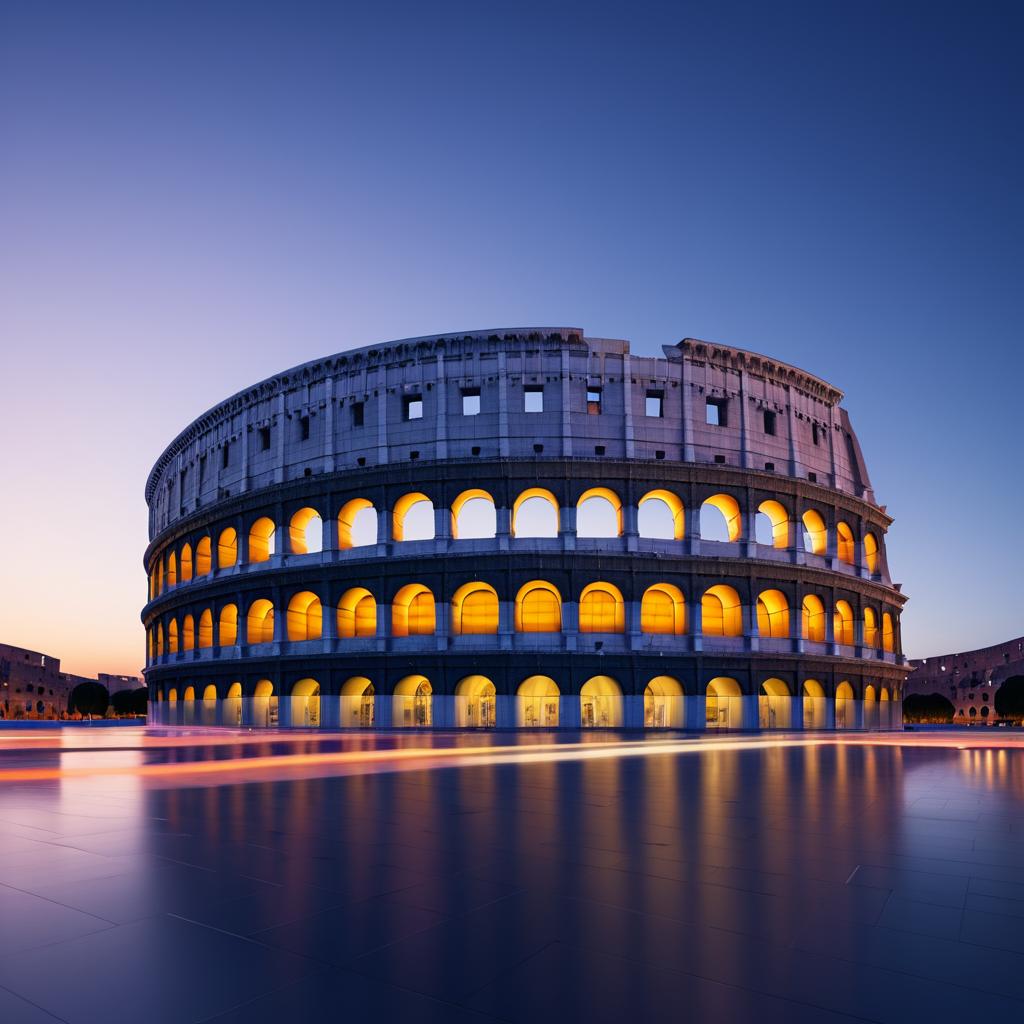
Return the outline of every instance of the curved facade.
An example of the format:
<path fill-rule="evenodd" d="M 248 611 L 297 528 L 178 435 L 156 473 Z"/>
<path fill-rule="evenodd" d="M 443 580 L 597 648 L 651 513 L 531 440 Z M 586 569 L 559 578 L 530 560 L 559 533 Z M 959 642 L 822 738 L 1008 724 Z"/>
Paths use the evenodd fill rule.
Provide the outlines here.
<path fill-rule="evenodd" d="M 589 338 L 573 327 L 433 336 L 355 350 L 298 366 L 234 396 L 196 420 L 169 445 L 150 473 L 146 673 L 153 721 L 190 724 L 380 727 L 898 728 L 905 668 L 900 643 L 901 594 L 890 578 L 884 542 L 891 520 L 877 501 L 839 390 L 798 369 L 743 350 L 690 339 L 664 348 L 664 358 L 632 356 L 625 341 Z"/>

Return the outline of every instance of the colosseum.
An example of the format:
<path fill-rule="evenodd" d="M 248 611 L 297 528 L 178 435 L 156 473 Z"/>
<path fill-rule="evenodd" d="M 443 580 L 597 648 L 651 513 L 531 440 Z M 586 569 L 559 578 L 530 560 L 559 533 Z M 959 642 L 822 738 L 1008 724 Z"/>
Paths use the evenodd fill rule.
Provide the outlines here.
<path fill-rule="evenodd" d="M 664 358 L 632 356 L 626 341 L 587 337 L 577 328 L 529 328 L 423 337 L 360 348 L 296 366 L 232 396 L 190 424 L 160 455 L 146 485 L 149 520 L 146 676 L 153 722 L 241 727 L 456 728 L 890 729 L 899 727 L 906 666 L 900 643 L 901 592 L 888 570 L 885 541 L 891 519 L 877 502 L 840 390 L 807 372 L 752 352 L 692 339 L 663 348 Z"/>

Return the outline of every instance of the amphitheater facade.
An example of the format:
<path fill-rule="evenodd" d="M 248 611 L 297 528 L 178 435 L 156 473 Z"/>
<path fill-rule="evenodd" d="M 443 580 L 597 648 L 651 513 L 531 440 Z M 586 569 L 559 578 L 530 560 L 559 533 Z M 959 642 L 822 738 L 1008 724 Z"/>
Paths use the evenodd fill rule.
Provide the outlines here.
<path fill-rule="evenodd" d="M 752 352 L 691 339 L 663 348 L 664 357 L 633 357 L 626 341 L 585 337 L 577 328 L 529 328 L 431 336 L 362 348 L 296 366 L 233 396 L 191 423 L 161 454 L 145 486 L 149 520 L 146 678 L 153 722 L 236 726 L 483 728 L 885 729 L 899 727 L 906 666 L 899 641 L 904 597 L 889 575 L 885 539 L 892 520 L 875 500 L 863 455 L 837 389 L 804 371 Z"/>

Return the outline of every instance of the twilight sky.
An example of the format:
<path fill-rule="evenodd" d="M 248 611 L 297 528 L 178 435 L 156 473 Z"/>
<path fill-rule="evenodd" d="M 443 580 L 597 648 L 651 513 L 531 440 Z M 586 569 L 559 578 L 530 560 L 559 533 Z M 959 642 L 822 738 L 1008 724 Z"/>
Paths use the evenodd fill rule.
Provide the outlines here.
<path fill-rule="evenodd" d="M 642 355 L 689 335 L 758 350 L 805 368 L 843 388 L 880 499 L 897 519 L 889 538 L 889 565 L 911 599 L 903 618 L 906 653 L 914 657 L 986 645 L 1024 633 L 1022 444 L 1024 191 L 1021 186 L 1024 10 L 1018 3 L 619 3 L 29 4 L 0 4 L 0 640 L 57 655 L 71 672 L 137 672 L 143 661 L 145 476 L 166 443 L 197 414 L 247 384 L 315 356 L 391 338 L 506 325 L 577 324 L 593 335 L 628 338 Z"/>

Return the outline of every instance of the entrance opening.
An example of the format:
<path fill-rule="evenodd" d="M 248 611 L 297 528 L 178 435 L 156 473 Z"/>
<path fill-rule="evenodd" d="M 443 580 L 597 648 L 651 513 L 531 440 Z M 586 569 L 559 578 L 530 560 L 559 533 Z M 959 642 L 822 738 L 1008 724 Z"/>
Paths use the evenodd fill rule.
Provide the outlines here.
<path fill-rule="evenodd" d="M 521 727 L 554 728 L 559 725 L 559 709 L 560 691 L 554 680 L 547 676 L 535 675 L 528 678 L 521 683 L 517 691 L 517 725 Z"/>
<path fill-rule="evenodd" d="M 622 698 L 621 689 L 616 681 L 608 676 L 595 676 L 584 683 L 580 691 L 581 711 L 581 727 L 586 728 L 601 728 L 622 726 Z"/>
<path fill-rule="evenodd" d="M 684 723 L 684 692 L 681 684 L 676 678 L 669 676 L 659 676 L 650 680 L 644 691 L 644 728 L 682 728 Z"/>
<path fill-rule="evenodd" d="M 474 675 L 465 678 L 458 683 L 455 691 L 456 725 L 460 727 L 475 728 L 494 728 L 496 724 L 496 690 L 492 681 L 483 675 Z"/>
<path fill-rule="evenodd" d="M 730 677 L 716 677 L 708 683 L 706 691 L 706 729 L 717 729 L 739 728 L 742 723 L 742 691 L 737 680 Z"/>

